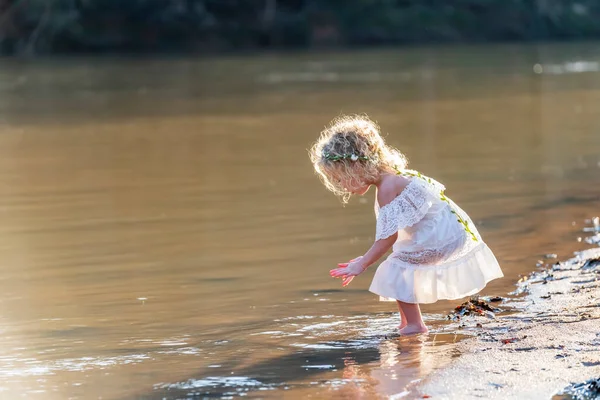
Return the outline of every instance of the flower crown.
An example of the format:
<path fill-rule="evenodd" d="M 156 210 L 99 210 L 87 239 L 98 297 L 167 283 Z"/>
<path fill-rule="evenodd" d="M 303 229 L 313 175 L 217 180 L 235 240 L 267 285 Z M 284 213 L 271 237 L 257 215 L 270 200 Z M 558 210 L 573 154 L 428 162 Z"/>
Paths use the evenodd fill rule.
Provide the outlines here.
<path fill-rule="evenodd" d="M 361 160 L 366 161 L 370 158 L 366 156 L 362 156 L 352 153 L 353 154 L 333 155 L 329 153 L 324 153 L 323 156 L 326 159 L 330 161 L 335 161 L 333 162 L 349 159 L 352 161 L 356 161 Z"/>

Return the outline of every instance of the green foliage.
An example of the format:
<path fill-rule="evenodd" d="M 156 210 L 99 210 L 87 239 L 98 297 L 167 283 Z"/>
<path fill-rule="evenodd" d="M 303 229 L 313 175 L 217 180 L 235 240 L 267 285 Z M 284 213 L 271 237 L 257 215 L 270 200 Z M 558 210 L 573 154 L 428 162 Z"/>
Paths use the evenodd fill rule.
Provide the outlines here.
<path fill-rule="evenodd" d="M 471 42 L 480 41 L 600 38 L 600 3 L 595 0 L 455 0 L 451 2 L 444 0 L 126 0 L 0 0 L 0 52 L 13 53 L 155 51 L 202 51 L 331 45 L 361 45 L 441 42 Z"/>

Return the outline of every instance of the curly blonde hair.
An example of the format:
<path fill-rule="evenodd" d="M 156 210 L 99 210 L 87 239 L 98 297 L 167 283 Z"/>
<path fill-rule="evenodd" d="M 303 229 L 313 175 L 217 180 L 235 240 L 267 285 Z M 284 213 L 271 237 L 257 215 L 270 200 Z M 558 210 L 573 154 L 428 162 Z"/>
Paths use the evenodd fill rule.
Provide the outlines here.
<path fill-rule="evenodd" d="M 340 197 L 346 204 L 352 193 L 350 189 L 375 183 L 384 172 L 394 173 L 399 169 L 404 169 L 407 165 L 407 159 L 400 151 L 386 144 L 381 136 L 379 126 L 366 115 L 348 115 L 336 118 L 321 133 L 319 138 L 309 151 L 310 158 L 317 173 L 328 190 Z M 347 187 L 343 186 L 344 182 Z"/>

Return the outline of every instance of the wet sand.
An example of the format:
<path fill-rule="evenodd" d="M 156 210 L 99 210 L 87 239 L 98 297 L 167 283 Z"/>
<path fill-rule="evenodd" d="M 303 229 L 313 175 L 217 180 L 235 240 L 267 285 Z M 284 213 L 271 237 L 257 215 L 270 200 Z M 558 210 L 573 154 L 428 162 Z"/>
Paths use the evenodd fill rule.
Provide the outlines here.
<path fill-rule="evenodd" d="M 445 368 L 438 370 L 419 383 L 415 390 L 418 399 L 428 395 L 435 399 L 506 399 L 510 398 L 529 399 L 572 398 L 559 395 L 566 386 L 600 377 L 600 249 L 593 248 L 576 254 L 573 259 L 551 265 L 522 278 L 518 283 L 516 292 L 525 294 L 509 301 L 508 305 L 521 311 L 507 315 L 498 314 L 496 320 L 483 317 L 468 317 L 457 323 L 456 329 L 475 331 L 477 335 L 458 344 L 458 350 L 463 354 Z M 591 243 L 600 242 L 600 232 L 587 240 Z"/>

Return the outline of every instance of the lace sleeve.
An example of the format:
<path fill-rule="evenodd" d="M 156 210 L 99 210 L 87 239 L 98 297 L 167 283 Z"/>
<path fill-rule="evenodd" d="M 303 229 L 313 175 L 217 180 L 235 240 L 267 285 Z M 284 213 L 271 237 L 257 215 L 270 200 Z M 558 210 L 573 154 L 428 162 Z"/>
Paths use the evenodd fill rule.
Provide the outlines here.
<path fill-rule="evenodd" d="M 376 229 L 376 240 L 388 238 L 400 230 L 412 226 L 421 220 L 427 213 L 432 204 L 431 196 L 427 191 L 427 189 L 415 183 L 417 181 L 412 181 L 393 201 L 381 207 L 378 211 Z"/>

